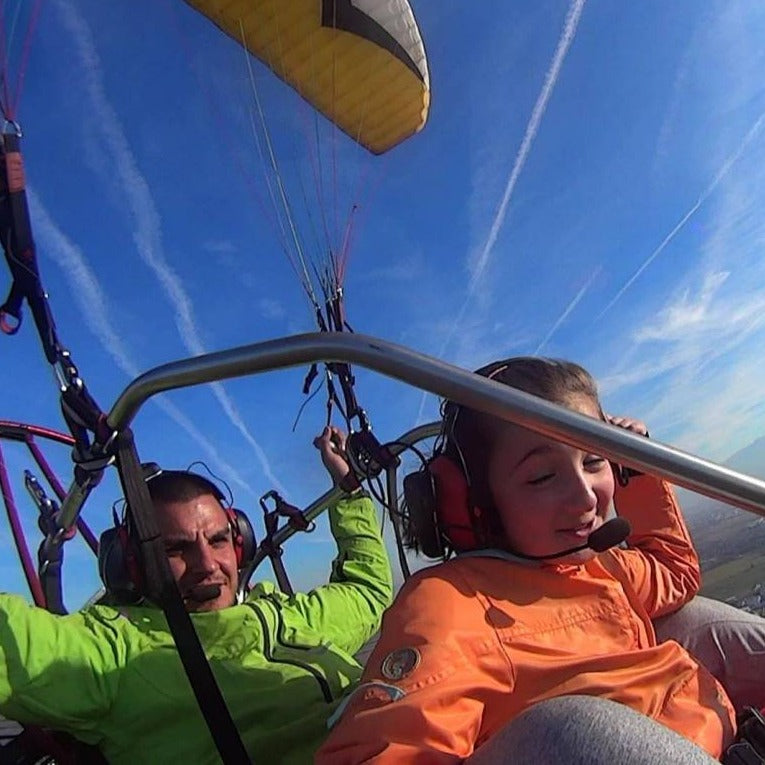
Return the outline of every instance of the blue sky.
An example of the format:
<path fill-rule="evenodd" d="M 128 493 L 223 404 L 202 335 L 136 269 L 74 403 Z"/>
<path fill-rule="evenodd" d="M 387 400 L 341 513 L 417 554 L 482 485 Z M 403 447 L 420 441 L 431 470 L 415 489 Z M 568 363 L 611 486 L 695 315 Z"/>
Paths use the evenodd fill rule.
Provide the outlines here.
<path fill-rule="evenodd" d="M 507 355 L 538 353 L 576 359 L 599 377 L 606 409 L 644 418 L 655 437 L 720 461 L 765 433 L 762 348 L 765 337 L 765 220 L 765 7 L 755 0 L 619 3 L 547 0 L 457 2 L 453 0 L 413 0 L 428 55 L 433 94 L 429 122 L 422 132 L 382 157 L 371 157 L 324 128 L 324 151 L 336 151 L 341 200 L 360 205 L 345 287 L 348 319 L 354 328 L 472 368 Z M 68 345 L 91 391 L 106 409 L 135 375 L 167 360 L 314 329 L 307 301 L 272 231 L 250 119 L 254 101 L 242 50 L 179 0 L 50 0 L 42 4 L 18 110 L 40 268 L 63 342 Z M 141 457 L 179 468 L 201 458 L 229 482 L 239 505 L 257 518 L 257 497 L 280 486 L 294 502 L 305 503 L 330 486 L 310 442 L 324 420 L 324 399 L 317 395 L 293 432 L 305 368 L 167 395 L 143 408 L 134 426 Z M 54 384 L 29 318 L 17 337 L 0 339 L 2 417 L 61 427 Z M 381 439 L 391 439 L 437 413 L 437 401 L 413 389 L 358 370 L 357 392 Z M 302 129 L 306 110 L 272 75 L 255 66 L 257 88 L 286 155 L 285 176 L 297 178 L 308 168 Z M 328 570 L 332 549 L 324 522 L 314 535 L 292 543 L 286 557 L 298 587 L 319 583 Z M 68 547 L 67 595 L 74 606 L 96 587 L 96 572 L 88 552 L 74 543 Z M 106 526 L 118 489 L 110 479 L 91 498 L 83 515 L 98 530 Z M 0 530 L 3 588 L 23 592 L 4 525 Z M 3 447 L 14 478 L 30 463 L 20 450 Z M 32 510 L 17 480 L 14 487 L 36 547 Z M 70 477 L 65 448 L 53 455 L 60 474 Z M 19 2 L 5 2 L 6 27 Z"/>

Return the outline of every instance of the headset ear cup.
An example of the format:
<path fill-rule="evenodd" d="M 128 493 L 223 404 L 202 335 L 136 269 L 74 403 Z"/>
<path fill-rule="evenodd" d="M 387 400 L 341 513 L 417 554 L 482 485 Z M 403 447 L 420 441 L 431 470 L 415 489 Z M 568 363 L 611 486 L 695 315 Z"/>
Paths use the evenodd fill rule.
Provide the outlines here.
<path fill-rule="evenodd" d="M 98 549 L 98 567 L 99 575 L 105 587 L 108 592 L 113 592 L 115 583 L 118 579 L 117 571 L 121 568 L 124 572 L 124 565 L 120 566 L 114 559 L 120 554 L 114 550 L 117 544 L 117 528 L 111 528 L 106 530 L 100 535 Z"/>
<path fill-rule="evenodd" d="M 424 555 L 431 558 L 441 558 L 445 556 L 447 542 L 457 553 L 482 547 L 477 531 L 481 514 L 479 507 L 471 507 L 469 486 L 460 466 L 448 456 L 441 454 L 432 459 L 425 470 L 407 475 L 403 482 L 405 497 L 417 542 Z"/>
<path fill-rule="evenodd" d="M 247 567 L 253 561 L 257 548 L 257 542 L 255 533 L 252 525 L 246 514 L 241 510 L 234 508 L 228 508 L 226 511 L 231 529 L 233 542 L 237 560 L 237 568 L 240 570 Z"/>
<path fill-rule="evenodd" d="M 468 482 L 461 467 L 447 455 L 441 454 L 430 461 L 428 468 L 433 477 L 435 491 L 437 520 L 442 533 L 454 550 L 458 552 L 476 549 L 480 547 L 477 528 L 481 513 L 479 508 L 472 506 Z"/>
<path fill-rule="evenodd" d="M 103 532 L 100 537 L 98 551 L 98 562 L 99 574 L 106 590 L 121 599 L 134 600 L 140 597 L 143 590 L 142 578 L 136 552 L 127 528 L 124 523 Z"/>
<path fill-rule="evenodd" d="M 430 558 L 442 558 L 446 553 L 438 522 L 436 507 L 436 490 L 433 476 L 427 468 L 407 475 L 403 478 L 403 488 L 413 532 L 420 550 L 424 555 Z"/>

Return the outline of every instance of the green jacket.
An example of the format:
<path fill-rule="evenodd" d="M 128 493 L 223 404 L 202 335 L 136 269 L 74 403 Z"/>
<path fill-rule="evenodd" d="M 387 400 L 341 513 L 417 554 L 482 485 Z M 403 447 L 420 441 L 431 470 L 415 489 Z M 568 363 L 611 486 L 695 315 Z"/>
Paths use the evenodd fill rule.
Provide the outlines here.
<path fill-rule="evenodd" d="M 214 612 L 192 614 L 192 620 L 248 752 L 260 763 L 308 763 L 326 734 L 326 721 L 347 689 L 359 679 L 361 670 L 353 655 L 377 631 L 383 611 L 392 601 L 392 584 L 389 563 L 371 500 L 364 497 L 341 500 L 329 513 L 331 528 L 339 549 L 329 584 L 288 597 L 266 582 L 256 586 L 243 604 Z M 111 763 L 159 762 L 212 763 L 220 760 L 186 678 L 162 612 L 155 608 L 94 606 L 62 618 L 28 605 L 20 597 L 0 594 L 0 712 L 8 718 L 68 732 L 87 743 L 97 744 Z"/>

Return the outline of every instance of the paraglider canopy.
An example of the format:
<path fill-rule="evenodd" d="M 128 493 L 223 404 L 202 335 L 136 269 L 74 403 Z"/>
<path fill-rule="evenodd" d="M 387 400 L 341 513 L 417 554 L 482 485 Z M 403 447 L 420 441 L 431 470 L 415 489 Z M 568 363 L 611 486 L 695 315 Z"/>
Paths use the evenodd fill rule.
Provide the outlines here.
<path fill-rule="evenodd" d="M 228 35 L 240 43 L 311 104 L 352 138 L 375 154 L 383 153 L 421 129 L 426 122 L 430 96 L 428 71 L 423 43 L 409 3 L 404 0 L 254 0 L 185 0 L 188 4 L 209 18 Z"/>

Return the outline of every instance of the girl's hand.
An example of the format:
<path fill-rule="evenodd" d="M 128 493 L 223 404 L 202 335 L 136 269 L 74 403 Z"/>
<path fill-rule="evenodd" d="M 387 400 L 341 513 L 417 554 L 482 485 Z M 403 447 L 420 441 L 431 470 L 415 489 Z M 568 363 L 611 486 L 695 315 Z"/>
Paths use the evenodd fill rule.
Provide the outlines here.
<path fill-rule="evenodd" d="M 611 424 L 633 432 L 639 435 L 649 437 L 648 429 L 642 421 L 627 417 L 605 414 L 606 421 Z M 627 486 L 630 477 L 634 477 L 642 475 L 641 471 L 635 469 L 613 464 L 612 465 L 617 482 L 622 486 Z"/>
<path fill-rule="evenodd" d="M 620 416 L 613 416 L 605 413 L 606 422 L 631 431 L 643 436 L 649 436 L 647 426 L 642 421 L 631 418 Z"/>
<path fill-rule="evenodd" d="M 346 440 L 346 433 L 335 426 L 324 427 L 321 434 L 314 439 L 313 444 L 320 452 L 323 463 L 336 485 L 340 484 L 350 471 L 350 467 L 345 454 Z"/>

